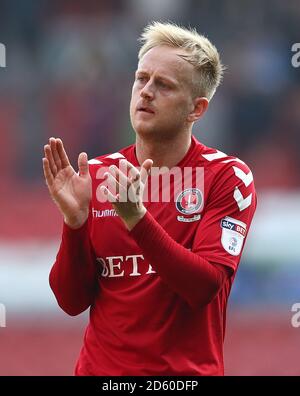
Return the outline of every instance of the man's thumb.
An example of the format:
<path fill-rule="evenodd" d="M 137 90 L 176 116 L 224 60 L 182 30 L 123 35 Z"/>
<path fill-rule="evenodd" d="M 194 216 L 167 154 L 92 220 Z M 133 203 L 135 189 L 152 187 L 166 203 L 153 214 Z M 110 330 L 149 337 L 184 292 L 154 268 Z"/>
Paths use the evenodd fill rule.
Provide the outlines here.
<path fill-rule="evenodd" d="M 79 174 L 80 176 L 84 176 L 88 175 L 89 171 L 88 158 L 87 153 L 83 152 L 79 154 L 78 161 Z"/>

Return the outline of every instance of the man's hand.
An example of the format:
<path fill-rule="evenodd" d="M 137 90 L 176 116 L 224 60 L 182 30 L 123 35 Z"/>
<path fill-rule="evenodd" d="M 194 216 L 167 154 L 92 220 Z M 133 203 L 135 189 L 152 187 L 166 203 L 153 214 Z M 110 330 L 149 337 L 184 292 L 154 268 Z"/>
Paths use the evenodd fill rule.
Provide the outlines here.
<path fill-rule="evenodd" d="M 71 165 L 64 149 L 61 139 L 49 138 L 49 144 L 44 146 L 45 158 L 43 158 L 43 167 L 45 179 L 51 196 L 64 217 L 65 224 L 74 229 L 79 228 L 85 223 L 88 217 L 90 200 L 92 195 L 92 188 L 91 179 L 88 166 L 88 158 L 86 153 L 80 153 L 78 160 L 79 174 L 77 174 Z"/>
<path fill-rule="evenodd" d="M 129 162 L 126 160 L 120 160 L 120 170 L 115 165 L 109 166 L 109 172 L 105 173 L 105 175 L 109 189 L 105 186 L 100 187 L 101 192 L 107 196 L 108 200 L 112 205 L 125 224 L 129 231 L 139 222 L 146 213 L 146 209 L 143 204 L 143 195 L 146 182 L 148 175 L 153 163 L 152 159 L 146 159 L 142 165 L 140 171 Z M 121 169 L 128 171 L 124 173 Z"/>

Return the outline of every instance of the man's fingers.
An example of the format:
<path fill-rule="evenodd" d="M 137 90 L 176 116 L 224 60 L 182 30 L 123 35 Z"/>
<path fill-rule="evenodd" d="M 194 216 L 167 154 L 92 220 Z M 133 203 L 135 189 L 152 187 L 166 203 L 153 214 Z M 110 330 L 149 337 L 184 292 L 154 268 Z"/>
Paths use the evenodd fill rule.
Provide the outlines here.
<path fill-rule="evenodd" d="M 150 170 L 153 164 L 153 161 L 150 159 L 146 159 L 143 163 L 141 167 L 141 173 L 140 171 L 141 176 L 141 180 L 143 184 L 145 184 L 150 172 Z"/>
<path fill-rule="evenodd" d="M 56 143 L 57 151 L 61 161 L 62 167 L 63 168 L 64 168 L 70 165 L 70 162 L 64 148 L 63 143 L 61 139 L 56 139 Z"/>
<path fill-rule="evenodd" d="M 110 192 L 114 195 L 119 195 L 120 199 L 120 202 L 126 202 L 127 200 L 127 184 L 123 185 L 119 183 L 115 176 L 110 173 L 107 172 L 103 175 L 106 177 L 106 181 Z"/>
<path fill-rule="evenodd" d="M 84 177 L 89 175 L 89 171 L 88 158 L 87 153 L 83 152 L 81 154 L 80 152 L 78 159 L 78 163 L 79 175 Z"/>
<path fill-rule="evenodd" d="M 130 183 L 129 178 L 118 168 L 114 165 L 113 165 L 109 167 L 109 170 L 116 179 L 120 185 L 124 187 L 125 188 L 127 188 Z"/>
<path fill-rule="evenodd" d="M 47 158 L 43 158 L 42 160 L 43 162 L 43 166 L 44 176 L 47 184 L 50 188 L 52 186 L 54 179 L 53 175 L 50 168 L 49 162 Z"/>
<path fill-rule="evenodd" d="M 139 196 L 141 191 L 141 176 L 139 170 L 132 164 L 129 161 L 125 160 L 121 160 L 120 163 L 120 170 L 116 167 L 116 172 L 119 176 L 120 184 L 127 187 L 127 193 L 129 201 L 135 203 L 139 200 Z M 123 173 L 121 169 L 125 169 L 126 174 Z M 127 172 L 126 172 L 128 168 L 128 177 L 126 176 Z"/>
<path fill-rule="evenodd" d="M 143 189 L 142 185 L 145 184 L 150 170 L 154 162 L 150 159 L 148 159 L 142 164 L 141 172 L 128 161 L 126 160 L 121 160 L 119 163 L 119 168 L 114 165 L 110 166 L 109 171 L 110 172 L 106 172 L 104 176 L 107 178 L 107 182 L 108 188 L 102 189 L 109 199 L 116 199 L 117 196 L 117 202 L 126 202 L 128 201 L 136 203 L 139 199 L 140 194 Z"/>
<path fill-rule="evenodd" d="M 118 194 L 115 195 L 111 193 L 107 187 L 103 186 L 101 186 L 100 189 L 101 193 L 105 195 L 106 196 L 108 201 L 112 203 L 117 202 L 118 202 Z"/>
<path fill-rule="evenodd" d="M 135 179 L 136 177 L 139 173 L 138 169 L 132 164 L 128 161 L 123 159 L 119 161 L 119 167 L 120 171 L 127 175 L 129 179 Z M 128 168 L 128 173 L 127 171 Z"/>
<path fill-rule="evenodd" d="M 52 173 L 53 176 L 55 177 L 58 171 L 53 158 L 52 151 L 49 144 L 44 146 L 44 151 L 46 159 L 48 160 L 48 164 Z"/>
<path fill-rule="evenodd" d="M 54 162 L 57 168 L 57 171 L 61 170 L 62 166 L 62 163 L 60 157 L 58 153 L 56 139 L 54 138 L 50 138 L 49 140 L 50 146 L 52 153 L 52 157 L 53 155 Z"/>

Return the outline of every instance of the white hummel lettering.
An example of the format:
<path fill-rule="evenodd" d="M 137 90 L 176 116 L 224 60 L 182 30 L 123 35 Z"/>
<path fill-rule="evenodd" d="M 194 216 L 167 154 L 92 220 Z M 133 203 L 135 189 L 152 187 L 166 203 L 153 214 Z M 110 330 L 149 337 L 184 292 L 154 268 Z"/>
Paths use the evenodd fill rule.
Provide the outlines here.
<path fill-rule="evenodd" d="M 217 153 L 207 154 L 202 154 L 202 155 L 205 159 L 209 161 L 213 161 L 213 160 L 227 157 L 227 154 L 224 153 L 220 151 L 215 152 Z"/>
<path fill-rule="evenodd" d="M 245 198 L 243 196 L 241 192 L 238 187 L 236 187 L 234 193 L 234 198 L 237 203 L 238 206 L 240 211 L 242 211 L 248 207 L 249 207 L 252 201 L 252 193 Z"/>
<path fill-rule="evenodd" d="M 96 164 L 102 164 L 102 162 L 96 159 L 92 159 L 87 162 L 91 165 Z"/>
<path fill-rule="evenodd" d="M 114 217 L 118 216 L 118 215 L 114 209 L 97 210 L 93 208 L 92 209 L 92 216 L 95 218 L 110 217 Z"/>
<path fill-rule="evenodd" d="M 240 168 L 233 166 L 234 171 L 236 176 L 240 179 L 242 180 L 242 181 L 245 185 L 247 188 L 250 185 L 253 180 L 253 175 L 251 171 L 247 174 L 240 169 Z"/>
<path fill-rule="evenodd" d="M 105 158 L 116 159 L 121 158 L 125 158 L 123 155 L 118 152 L 111 154 L 105 157 Z"/>

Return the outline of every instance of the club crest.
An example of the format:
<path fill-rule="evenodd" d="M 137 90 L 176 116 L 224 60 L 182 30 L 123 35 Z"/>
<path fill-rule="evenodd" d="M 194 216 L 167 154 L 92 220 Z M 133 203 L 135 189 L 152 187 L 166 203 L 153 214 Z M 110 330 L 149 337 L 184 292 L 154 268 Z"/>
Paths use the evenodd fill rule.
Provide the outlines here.
<path fill-rule="evenodd" d="M 178 211 L 183 214 L 188 215 L 199 212 L 202 208 L 203 204 L 203 197 L 202 193 L 199 189 L 195 188 L 187 188 L 179 194 L 176 200 L 175 204 Z"/>

